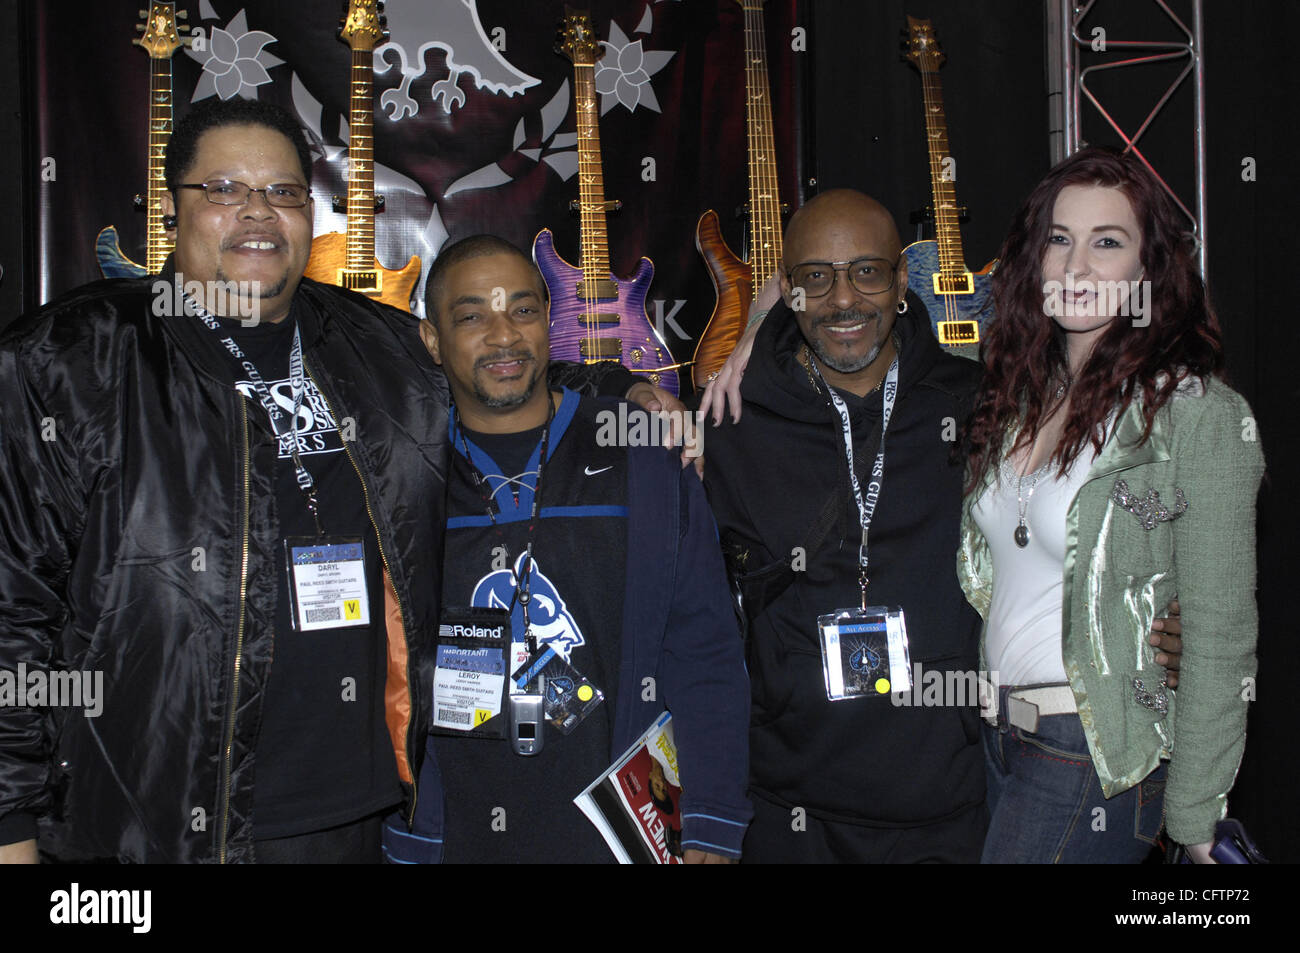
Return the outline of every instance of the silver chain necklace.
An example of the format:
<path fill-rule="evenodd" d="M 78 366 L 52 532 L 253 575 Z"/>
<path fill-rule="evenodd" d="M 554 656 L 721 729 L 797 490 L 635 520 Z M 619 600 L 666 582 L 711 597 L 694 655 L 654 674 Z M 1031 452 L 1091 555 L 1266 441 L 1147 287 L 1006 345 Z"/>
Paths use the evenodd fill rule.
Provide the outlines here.
<path fill-rule="evenodd" d="M 1016 545 L 1021 548 L 1026 548 L 1031 537 L 1026 522 L 1027 510 L 1035 488 L 1050 463 L 1050 459 L 1031 474 L 1033 478 L 1030 484 L 1028 495 L 1023 495 L 1023 485 L 1025 474 L 1017 474 L 1018 522 L 1013 535 Z M 1064 397 L 1069 385 L 1072 381 L 1067 372 L 1065 379 L 1061 381 L 1054 395 L 1055 399 L 1059 401 Z M 1037 440 L 1036 436 L 1031 446 L 1025 463 L 1026 467 L 1032 459 Z"/>

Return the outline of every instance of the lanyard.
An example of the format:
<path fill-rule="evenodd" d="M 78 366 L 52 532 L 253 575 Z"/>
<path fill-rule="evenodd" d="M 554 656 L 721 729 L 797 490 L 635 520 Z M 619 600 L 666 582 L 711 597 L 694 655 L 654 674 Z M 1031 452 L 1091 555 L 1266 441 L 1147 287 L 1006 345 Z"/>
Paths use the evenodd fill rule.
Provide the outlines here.
<path fill-rule="evenodd" d="M 284 423 L 284 412 L 275 402 L 261 373 L 233 339 L 227 335 L 221 338 L 221 342 L 248 377 L 261 405 L 267 413 L 282 450 L 288 444 L 295 471 L 296 481 L 305 498 L 307 507 L 312 516 L 319 536 L 324 536 L 313 477 L 302 463 L 298 446 L 298 419 L 306 389 L 305 368 L 299 328 L 295 322 L 289 365 L 290 380 L 293 396 L 293 412 L 292 423 L 286 427 Z M 196 316 L 204 326 L 220 336 L 225 334 L 219 320 L 186 295 L 185 300 L 191 305 Z"/>
<path fill-rule="evenodd" d="M 540 511 L 542 480 L 548 456 L 550 429 L 555 412 L 554 403 L 548 394 L 548 417 L 541 436 L 539 458 L 527 533 L 527 544 L 516 581 L 516 588 L 509 609 L 513 610 L 516 600 L 520 603 L 527 647 L 530 654 L 536 651 L 537 645 L 530 628 L 529 605 L 531 599 L 530 586 L 536 528 Z M 464 454 L 474 472 L 475 483 L 484 499 L 487 512 L 492 525 L 504 540 L 504 535 L 496 520 L 498 509 L 493 493 L 488 490 L 486 478 L 474 463 L 458 408 L 454 408 L 455 424 L 460 437 Z"/>
<path fill-rule="evenodd" d="M 885 455 L 885 438 L 897 394 L 899 363 L 896 356 L 889 369 L 882 390 L 883 405 L 880 444 L 872 469 L 871 478 L 864 495 L 855 469 L 851 421 L 849 411 L 844 401 L 825 381 L 814 359 L 810 357 L 809 364 L 818 380 L 826 389 L 833 407 L 839 415 L 851 486 L 859 514 L 862 534 L 859 550 L 859 579 L 862 609 L 866 609 L 866 599 L 868 559 L 868 535 L 881 488 Z"/>

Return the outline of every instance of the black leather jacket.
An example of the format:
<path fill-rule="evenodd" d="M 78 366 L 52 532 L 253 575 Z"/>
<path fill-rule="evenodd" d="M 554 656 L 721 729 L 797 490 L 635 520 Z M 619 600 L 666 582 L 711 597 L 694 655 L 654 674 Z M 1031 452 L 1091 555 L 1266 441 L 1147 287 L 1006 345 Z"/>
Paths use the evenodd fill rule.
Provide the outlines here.
<path fill-rule="evenodd" d="M 27 838 L 39 815 L 41 848 L 65 859 L 111 857 L 138 862 L 251 860 L 254 753 L 273 648 L 278 546 L 273 479 L 276 445 L 264 412 L 231 388 L 229 359 L 216 337 L 191 316 L 170 317 L 150 278 L 90 284 L 17 321 L 0 339 L 0 672 L 64 670 L 102 673 L 102 712 L 92 719 L 78 709 L 0 705 L 0 816 L 1 844 Z M 426 353 L 411 316 L 333 287 L 303 279 L 297 294 L 306 368 L 333 411 L 362 484 L 383 557 L 388 637 L 387 721 L 411 813 L 429 713 L 442 558 L 448 395 L 445 378 Z M 567 378 L 624 390 L 631 379 L 616 365 L 603 369 L 568 369 Z"/>

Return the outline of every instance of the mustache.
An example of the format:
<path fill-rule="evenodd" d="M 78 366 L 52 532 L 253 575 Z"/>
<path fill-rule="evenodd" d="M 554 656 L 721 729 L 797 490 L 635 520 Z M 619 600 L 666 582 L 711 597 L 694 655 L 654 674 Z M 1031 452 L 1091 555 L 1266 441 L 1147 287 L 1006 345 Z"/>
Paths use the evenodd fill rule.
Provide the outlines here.
<path fill-rule="evenodd" d="M 535 361 L 535 355 L 528 349 L 521 349 L 516 351 L 505 351 L 481 357 L 475 362 L 475 369 L 480 368 L 488 364 L 516 361 Z"/>
<path fill-rule="evenodd" d="M 869 313 L 858 311 L 841 311 L 813 319 L 811 327 L 814 329 L 828 324 L 839 325 L 849 325 L 880 318 L 881 311 L 876 310 Z"/>

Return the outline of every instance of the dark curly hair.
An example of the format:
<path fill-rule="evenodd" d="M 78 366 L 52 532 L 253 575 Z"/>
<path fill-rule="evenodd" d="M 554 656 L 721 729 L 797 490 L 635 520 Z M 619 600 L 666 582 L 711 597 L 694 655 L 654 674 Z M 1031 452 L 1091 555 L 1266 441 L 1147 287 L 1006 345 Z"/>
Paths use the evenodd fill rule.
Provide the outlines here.
<path fill-rule="evenodd" d="M 1050 458 L 1064 475 L 1089 440 L 1099 453 L 1103 444 L 1103 425 L 1116 405 L 1122 411 L 1137 397 L 1145 420 L 1141 442 L 1148 440 L 1156 415 L 1186 377 L 1222 376 L 1223 357 L 1220 327 L 1192 258 L 1192 245 L 1181 214 L 1153 174 L 1134 156 L 1098 146 L 1079 151 L 1053 168 L 1033 190 L 1014 219 L 992 281 L 996 318 L 990 325 L 980 357 L 986 371 L 965 433 L 969 492 L 979 486 L 990 465 L 1030 444 L 1056 403 L 1049 386 L 1069 369 L 1064 331 L 1045 312 L 1042 266 L 1057 195 L 1068 185 L 1095 185 L 1118 188 L 1128 199 L 1141 230 L 1140 260 L 1151 288 L 1149 326 L 1135 327 L 1128 321 L 1111 321 L 1071 384 L 1071 402 L 1061 437 Z M 1021 423 L 1021 434 L 1012 446 L 1005 446 L 1009 431 Z"/>
<path fill-rule="evenodd" d="M 175 195 L 176 187 L 191 170 L 195 160 L 200 136 L 210 130 L 229 126 L 250 125 L 262 126 L 283 134 L 292 143 L 300 162 L 305 183 L 310 185 L 312 164 L 311 152 L 298 120 L 281 107 L 259 100 L 246 100 L 238 97 L 227 101 L 215 99 L 202 102 L 177 122 L 167 145 L 164 169 L 166 188 Z"/>

